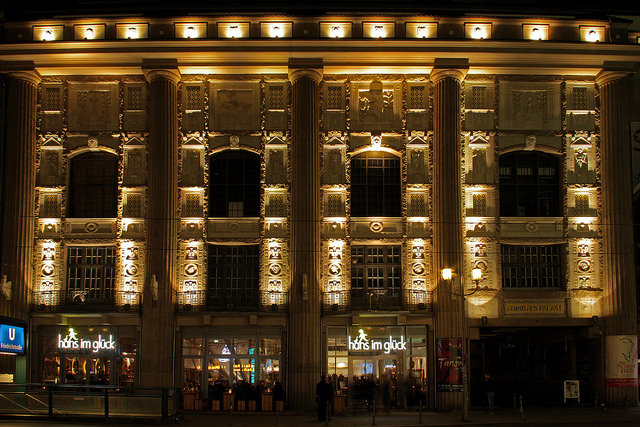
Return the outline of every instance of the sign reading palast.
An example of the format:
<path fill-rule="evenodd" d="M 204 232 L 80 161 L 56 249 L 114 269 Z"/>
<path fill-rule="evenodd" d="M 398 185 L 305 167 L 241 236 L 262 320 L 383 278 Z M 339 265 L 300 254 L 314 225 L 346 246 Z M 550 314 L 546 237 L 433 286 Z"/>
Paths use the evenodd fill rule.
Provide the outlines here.
<path fill-rule="evenodd" d="M 99 334 L 97 338 L 92 340 L 79 338 L 76 332 L 73 328 L 69 328 L 67 335 L 63 339 L 61 334 L 58 334 L 58 348 L 62 350 L 90 350 L 95 353 L 101 350 L 116 350 L 115 344 L 117 343 L 113 339 L 112 335 L 109 335 L 108 339 L 104 338 Z"/>
<path fill-rule="evenodd" d="M 25 350 L 25 336 L 24 327 L 14 325 L 0 324 L 0 353 L 24 354 Z"/>
<path fill-rule="evenodd" d="M 546 314 L 561 315 L 565 313 L 565 303 L 562 301 L 534 302 L 528 301 L 511 301 L 509 302 L 505 302 L 505 314 L 518 314 L 522 315 L 531 314 Z"/>
<path fill-rule="evenodd" d="M 395 351 L 407 350 L 406 346 L 407 342 L 404 340 L 404 336 L 401 335 L 399 340 L 389 336 L 388 340 L 384 341 L 377 339 L 369 339 L 363 329 L 359 329 L 359 336 L 352 340 L 351 336 L 348 337 L 349 343 L 349 351 L 383 351 L 385 355 Z"/>

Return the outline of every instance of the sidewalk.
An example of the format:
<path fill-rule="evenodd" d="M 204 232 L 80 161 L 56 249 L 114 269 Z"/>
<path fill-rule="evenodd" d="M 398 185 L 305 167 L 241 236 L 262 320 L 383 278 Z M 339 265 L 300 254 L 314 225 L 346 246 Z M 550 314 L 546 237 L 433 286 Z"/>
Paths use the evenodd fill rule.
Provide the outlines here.
<path fill-rule="evenodd" d="M 461 422 L 461 412 L 422 412 L 422 426 L 501 425 L 505 426 L 526 424 L 531 425 L 595 425 L 640 425 L 640 407 L 624 409 L 566 408 L 539 408 L 525 411 L 524 420 L 520 414 L 512 409 L 499 411 L 495 414 L 489 414 L 483 410 L 470 410 L 468 422 Z M 313 425 L 319 426 L 350 427 L 371 426 L 373 419 L 372 414 L 366 413 L 338 416 L 333 417 L 328 423 L 317 421 L 315 414 L 285 413 L 277 415 L 273 414 L 212 414 L 186 413 L 180 425 L 187 427 L 202 426 L 238 427 L 279 426 L 287 427 Z M 375 426 L 390 426 L 399 427 L 420 425 L 418 412 L 403 412 L 380 413 L 375 416 Z"/>

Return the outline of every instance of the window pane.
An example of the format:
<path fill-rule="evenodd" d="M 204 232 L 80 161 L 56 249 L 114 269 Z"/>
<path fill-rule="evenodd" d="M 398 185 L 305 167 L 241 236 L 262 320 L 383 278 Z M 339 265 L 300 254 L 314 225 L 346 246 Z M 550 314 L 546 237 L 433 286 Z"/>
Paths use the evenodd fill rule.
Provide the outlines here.
<path fill-rule="evenodd" d="M 67 216 L 81 218 L 115 218 L 117 214 L 118 174 L 118 158 L 114 155 L 107 153 L 101 152 L 99 153 L 87 153 L 71 158 L 70 165 L 69 198 Z"/>
<path fill-rule="evenodd" d="M 351 215 L 356 217 L 367 216 L 378 216 L 397 217 L 401 215 L 400 158 L 383 152 L 367 152 L 352 159 L 351 164 Z"/>
<path fill-rule="evenodd" d="M 562 245 L 518 246 L 520 245 L 502 245 L 502 266 L 503 288 L 558 288 L 562 286 L 561 273 L 562 275 L 560 250 L 561 252 Z"/>
<path fill-rule="evenodd" d="M 232 150 L 211 156 L 210 160 L 209 213 L 209 217 L 259 217 L 260 192 L 260 157 L 256 154 L 241 150 Z"/>

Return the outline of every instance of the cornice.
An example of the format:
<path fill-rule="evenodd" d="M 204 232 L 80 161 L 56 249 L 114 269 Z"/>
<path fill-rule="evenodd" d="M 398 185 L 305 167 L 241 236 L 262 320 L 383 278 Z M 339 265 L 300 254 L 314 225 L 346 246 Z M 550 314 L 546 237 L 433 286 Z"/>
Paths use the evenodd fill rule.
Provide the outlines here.
<path fill-rule="evenodd" d="M 640 63 L 630 62 L 605 62 L 601 71 L 596 76 L 596 83 L 600 86 L 606 85 L 610 83 L 633 74 L 640 69 Z"/>

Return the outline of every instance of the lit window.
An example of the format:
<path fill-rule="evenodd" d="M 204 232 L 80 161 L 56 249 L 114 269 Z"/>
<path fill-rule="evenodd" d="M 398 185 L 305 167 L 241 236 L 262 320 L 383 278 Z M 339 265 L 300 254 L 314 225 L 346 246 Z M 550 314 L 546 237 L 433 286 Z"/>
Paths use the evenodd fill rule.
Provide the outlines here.
<path fill-rule="evenodd" d="M 401 266 L 401 251 L 399 246 L 381 246 L 352 246 L 351 251 L 351 301 L 353 307 L 366 307 L 372 309 L 391 309 L 400 305 L 400 296 L 402 279 Z"/>
<path fill-rule="evenodd" d="M 109 305 L 114 303 L 116 251 L 116 247 L 107 246 L 87 247 L 68 247 L 67 266 L 67 302 L 71 304 L 88 305 Z"/>

